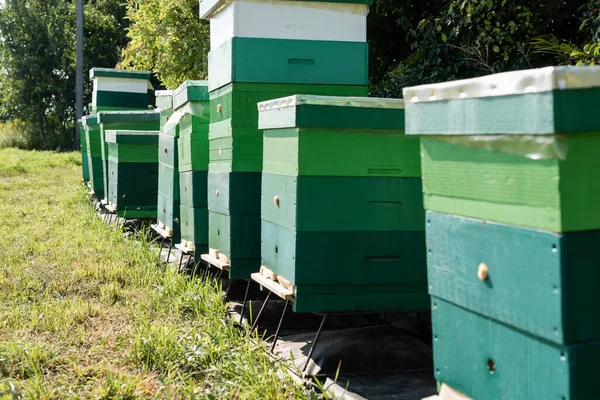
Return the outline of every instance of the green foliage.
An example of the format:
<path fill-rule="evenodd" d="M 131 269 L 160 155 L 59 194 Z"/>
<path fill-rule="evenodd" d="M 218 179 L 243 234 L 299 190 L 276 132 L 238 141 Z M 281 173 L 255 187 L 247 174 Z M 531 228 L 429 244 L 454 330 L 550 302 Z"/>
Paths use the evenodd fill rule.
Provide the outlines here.
<path fill-rule="evenodd" d="M 568 2 L 560 0 L 514 0 L 453 0 L 425 2 L 428 6 L 413 4 L 409 1 L 396 6 L 391 14 L 396 16 L 399 36 L 403 34 L 411 48 L 398 57 L 394 67 L 390 68 L 380 82 L 374 82 L 373 92 L 379 95 L 400 97 L 402 87 L 419 84 L 439 82 L 472 77 L 504 71 L 545 66 L 552 64 L 552 57 L 532 52 L 530 42 L 533 38 L 558 31 L 570 38 L 577 34 L 575 13 L 586 0 L 575 0 Z M 419 21 L 399 16 L 406 7 L 418 10 Z"/>
<path fill-rule="evenodd" d="M 74 147 L 75 83 L 75 1 L 19 0 L 6 0 L 0 10 L 0 32 L 3 39 L 0 43 L 0 60 L 3 67 L 0 73 L 0 117 L 4 120 L 19 118 L 23 123 L 21 135 L 26 140 L 26 147 L 42 149 L 68 149 Z M 125 40 L 123 17 L 125 10 L 120 4 L 121 0 L 88 0 L 85 5 L 85 51 L 88 56 L 83 64 L 86 70 L 93 66 L 114 66 L 118 60 L 119 48 Z M 91 95 L 88 84 L 87 96 Z"/>
<path fill-rule="evenodd" d="M 120 64 L 121 68 L 131 68 L 154 71 L 161 83 L 170 89 L 178 87 L 183 81 L 190 79 L 207 79 L 207 55 L 209 47 L 209 22 L 199 19 L 199 2 L 195 0 L 130 0 L 127 7 L 128 11 L 127 15 L 131 22 L 127 35 L 130 41 L 122 53 L 122 60 Z"/>
<path fill-rule="evenodd" d="M 575 65 L 579 66 L 586 65 L 594 66 L 600 63 L 600 3 L 596 0 L 588 0 L 588 3 L 582 7 L 583 13 L 582 13 L 580 29 L 580 41 L 577 37 L 566 39 L 559 39 L 556 35 L 552 34 L 538 37 L 531 40 L 536 53 L 552 55 L 560 65 Z"/>

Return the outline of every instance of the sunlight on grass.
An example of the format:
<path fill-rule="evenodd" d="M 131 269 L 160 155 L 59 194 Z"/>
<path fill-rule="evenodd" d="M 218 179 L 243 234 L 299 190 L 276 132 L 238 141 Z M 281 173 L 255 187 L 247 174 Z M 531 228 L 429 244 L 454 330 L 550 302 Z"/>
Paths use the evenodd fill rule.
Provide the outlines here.
<path fill-rule="evenodd" d="M 253 344 L 228 320 L 218 284 L 192 280 L 161 267 L 156 258 L 156 249 L 143 232 L 125 240 L 120 229 L 103 224 L 96 216 L 80 180 L 80 155 L 75 153 L 28 152 L 12 149 L 0 150 L 0 252 L 0 398 L 90 398 L 113 399 L 154 398 L 232 398 L 238 399 L 305 398 L 309 394 L 279 370 L 262 349 Z"/>

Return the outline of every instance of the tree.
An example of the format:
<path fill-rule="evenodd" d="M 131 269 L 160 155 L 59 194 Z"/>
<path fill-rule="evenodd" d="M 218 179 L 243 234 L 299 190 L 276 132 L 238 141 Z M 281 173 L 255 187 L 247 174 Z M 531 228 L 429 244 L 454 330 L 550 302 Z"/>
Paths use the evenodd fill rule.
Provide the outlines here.
<path fill-rule="evenodd" d="M 184 81 L 190 79 L 207 79 L 207 55 L 210 41 L 208 21 L 199 19 L 199 0 L 129 0 L 127 15 L 131 23 L 127 35 L 130 41 L 122 53 L 122 60 L 119 67 L 149 70 L 154 72 L 163 85 L 170 89 L 176 88 Z"/>
<path fill-rule="evenodd" d="M 75 139 L 74 129 L 75 69 L 75 1 L 45 0 L 6 0 L 0 10 L 0 59 L 2 66 L 0 73 L 0 114 L 4 120 L 19 119 L 23 121 L 24 133 L 29 147 L 41 149 L 69 149 L 74 147 Z M 88 0 L 85 5 L 86 20 L 84 28 L 86 57 L 83 68 L 87 70 L 93 66 L 113 66 L 118 62 L 119 48 L 125 41 L 124 7 L 119 6 L 121 0 Z M 88 82 L 87 96 L 91 95 Z"/>
<path fill-rule="evenodd" d="M 407 86 L 466 78 L 505 71 L 552 65 L 556 60 L 545 54 L 536 53 L 532 49 L 532 40 L 542 35 L 553 34 L 573 39 L 578 36 L 580 7 L 590 0 L 466 0 L 433 1 L 418 5 L 416 0 L 399 1 L 387 0 L 377 0 L 376 5 L 392 1 L 387 8 L 387 14 L 395 16 L 396 35 L 404 38 L 410 49 L 399 56 L 378 81 L 372 81 L 372 91 L 375 95 L 401 97 L 402 88 Z M 417 11 L 405 17 L 403 12 L 397 12 L 408 6 Z M 378 37 L 371 40 L 377 43 L 386 38 Z M 379 57 L 387 58 L 386 52 Z"/>

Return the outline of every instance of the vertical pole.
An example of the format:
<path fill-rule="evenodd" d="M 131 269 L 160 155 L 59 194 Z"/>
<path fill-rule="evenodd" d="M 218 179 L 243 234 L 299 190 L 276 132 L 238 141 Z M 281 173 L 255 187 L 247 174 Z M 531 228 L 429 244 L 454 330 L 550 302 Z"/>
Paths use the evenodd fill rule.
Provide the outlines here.
<path fill-rule="evenodd" d="M 83 0 L 77 0 L 76 7 L 76 119 L 75 123 L 76 129 L 76 149 L 80 149 L 80 134 L 81 134 L 78 122 L 83 117 L 83 22 L 84 24 Z"/>

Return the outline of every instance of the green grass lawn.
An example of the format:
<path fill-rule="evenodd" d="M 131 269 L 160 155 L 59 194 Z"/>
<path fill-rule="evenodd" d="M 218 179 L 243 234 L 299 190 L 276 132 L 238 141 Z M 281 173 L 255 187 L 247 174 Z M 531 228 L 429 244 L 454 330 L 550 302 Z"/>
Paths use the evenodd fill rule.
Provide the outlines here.
<path fill-rule="evenodd" d="M 236 399 L 305 398 L 308 393 L 279 370 L 262 349 L 243 337 L 228 319 L 217 284 L 207 284 L 162 269 L 156 258 L 157 250 L 142 236 L 125 239 L 117 227 L 104 225 L 95 214 L 81 182 L 80 155 L 0 149 L 0 399 L 21 398 L 89 398 L 112 399 L 148 398 L 232 398 Z"/>

